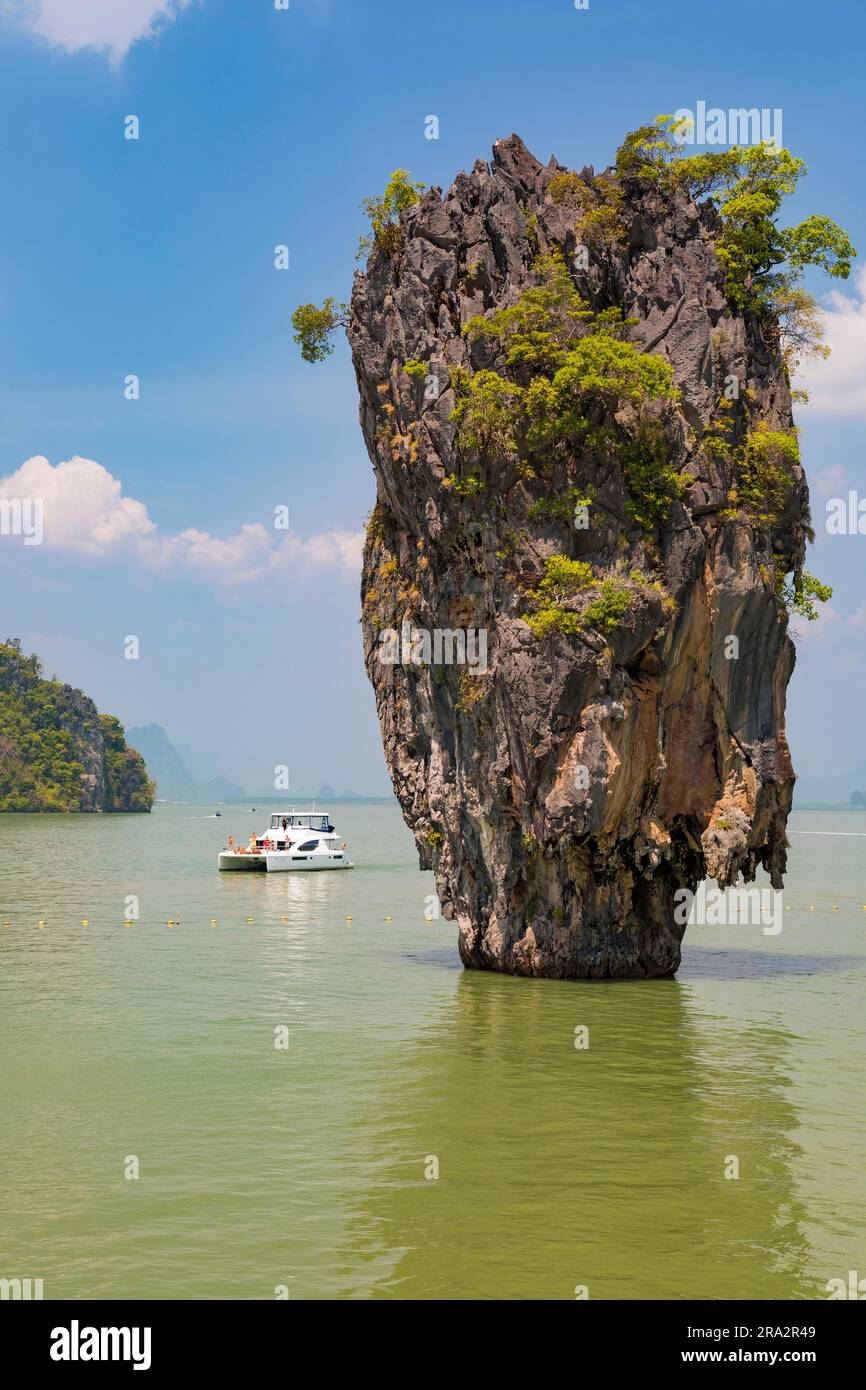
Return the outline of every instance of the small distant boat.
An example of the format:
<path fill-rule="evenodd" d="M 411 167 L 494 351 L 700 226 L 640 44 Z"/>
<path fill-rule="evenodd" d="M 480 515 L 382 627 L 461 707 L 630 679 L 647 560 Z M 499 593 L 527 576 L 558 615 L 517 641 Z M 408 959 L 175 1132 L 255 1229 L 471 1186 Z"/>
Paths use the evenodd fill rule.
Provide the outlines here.
<path fill-rule="evenodd" d="M 214 813 L 216 818 L 221 818 L 222 813 L 218 810 Z"/>
<path fill-rule="evenodd" d="M 260 835 L 251 837 L 248 848 L 234 846 L 229 836 L 229 846 L 218 854 L 218 868 L 222 871 L 240 871 L 261 870 L 269 872 L 294 872 L 345 869 L 355 867 L 349 859 L 345 842 L 341 842 L 328 813 L 292 810 L 271 815 L 269 828 Z"/>

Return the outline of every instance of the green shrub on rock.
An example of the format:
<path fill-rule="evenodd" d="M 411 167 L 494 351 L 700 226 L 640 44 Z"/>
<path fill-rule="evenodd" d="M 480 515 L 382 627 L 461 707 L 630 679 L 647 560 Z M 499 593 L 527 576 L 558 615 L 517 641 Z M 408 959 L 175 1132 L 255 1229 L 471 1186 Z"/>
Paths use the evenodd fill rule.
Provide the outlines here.
<path fill-rule="evenodd" d="M 587 627 L 606 637 L 615 629 L 633 604 L 635 583 L 613 574 L 598 581 L 589 563 L 559 554 L 547 558 L 542 578 L 529 598 L 530 610 L 525 619 L 535 638 L 543 638 L 555 632 L 574 636 Z M 583 610 L 579 613 L 566 606 L 573 599 L 589 594 L 594 590 L 598 591 Z"/>
<path fill-rule="evenodd" d="M 799 446 L 796 431 L 774 430 L 762 423 L 749 433 L 737 459 L 735 486 L 730 500 L 748 514 L 757 524 L 771 526 L 777 524 L 795 483 L 794 469 L 799 463 Z"/>
<path fill-rule="evenodd" d="M 361 206 L 370 223 L 371 232 L 360 239 L 357 260 L 377 248 L 390 253 L 398 251 L 402 243 L 402 230 L 401 221 L 403 214 L 417 202 L 426 190 L 426 185 L 420 182 L 413 182 L 405 169 L 397 169 L 392 174 L 381 197 L 369 197 L 362 200 Z"/>
<path fill-rule="evenodd" d="M 634 480 L 652 483 L 652 495 L 644 506 L 637 497 L 634 515 L 649 527 L 664 519 L 664 505 L 680 492 L 679 476 L 670 463 L 665 433 L 642 420 L 647 405 L 673 403 L 678 399 L 670 364 L 660 357 L 641 352 L 626 336 L 630 325 L 617 308 L 594 313 L 576 289 L 562 255 L 552 254 L 536 261 L 537 284 L 525 291 L 516 303 L 487 318 L 473 317 L 463 330 L 470 340 L 496 341 L 504 356 L 503 369 L 454 370 L 451 377 L 457 400 L 453 415 L 461 448 L 488 463 L 519 458 L 542 462 L 561 453 L 564 459 L 578 450 L 607 450 L 612 435 L 622 443 Z M 636 423 L 630 430 L 613 419 L 625 407 L 630 407 Z"/>
<path fill-rule="evenodd" d="M 617 152 L 616 167 L 618 175 L 640 177 L 670 193 L 681 188 L 693 199 L 711 197 L 718 209 L 723 229 L 716 241 L 716 254 L 725 271 L 727 296 L 737 308 L 761 315 L 771 312 L 785 319 L 791 310 L 790 294 L 809 265 L 823 269 L 833 278 L 847 279 L 856 252 L 846 233 L 829 216 L 813 214 L 792 227 L 780 226 L 777 219 L 784 199 L 794 193 L 800 180 L 807 172 L 805 162 L 769 141 L 687 156 L 682 142 L 688 122 L 661 114 L 654 122 L 629 133 Z"/>
<path fill-rule="evenodd" d="M 293 341 L 299 345 L 303 359 L 312 363 L 322 361 L 333 352 L 333 336 L 337 328 L 346 325 L 348 306 L 328 296 L 320 307 L 310 303 L 298 307 L 290 318 L 295 331 Z"/>

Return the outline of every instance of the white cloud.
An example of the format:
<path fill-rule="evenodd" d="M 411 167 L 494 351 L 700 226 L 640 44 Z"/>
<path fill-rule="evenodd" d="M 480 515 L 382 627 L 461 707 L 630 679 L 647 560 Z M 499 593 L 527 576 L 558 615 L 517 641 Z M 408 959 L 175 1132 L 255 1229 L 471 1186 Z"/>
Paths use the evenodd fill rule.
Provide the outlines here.
<path fill-rule="evenodd" d="M 235 535 L 223 539 L 191 527 L 165 543 L 163 558 L 174 564 L 182 564 L 198 575 L 234 583 L 248 582 L 261 577 L 271 557 L 271 537 L 261 524 L 245 524 Z"/>
<path fill-rule="evenodd" d="M 54 467 L 43 456 L 34 456 L 26 461 L 16 472 L 0 480 L 0 498 L 39 499 L 43 504 L 45 545 L 83 554 L 99 555 L 131 542 L 142 541 L 156 530 L 143 503 L 122 496 L 121 484 L 100 464 L 77 456 Z"/>
<path fill-rule="evenodd" d="M 0 14 L 13 17 L 21 22 L 27 30 L 56 46 L 71 52 L 86 48 L 107 51 L 113 61 L 120 62 L 136 40 L 152 36 L 158 29 L 172 22 L 191 0 L 0 0 Z"/>
<path fill-rule="evenodd" d="M 304 538 L 255 523 L 245 524 L 234 534 L 224 539 L 191 527 L 174 536 L 161 534 L 142 502 L 123 496 L 121 483 L 99 463 L 76 456 L 53 467 L 42 455 L 27 460 L 17 471 L 0 480 L 0 498 L 41 500 L 43 509 L 43 548 L 98 558 L 135 555 L 143 564 L 167 573 L 183 572 L 225 586 L 243 585 L 275 574 L 292 575 L 300 582 L 310 571 L 356 577 L 360 571 L 364 534 L 335 530 Z"/>
<path fill-rule="evenodd" d="M 279 564 L 286 568 L 307 564 L 312 568 L 340 568 L 343 572 L 360 575 L 364 543 L 364 532 L 332 531 L 316 534 L 305 540 L 289 537 L 279 551 Z"/>
<path fill-rule="evenodd" d="M 244 525 L 234 536 L 223 539 L 195 529 L 188 529 L 163 544 L 160 561 L 182 565 L 195 574 L 229 584 L 248 583 L 274 574 L 291 575 L 299 581 L 309 572 L 331 572 L 355 577 L 360 574 L 364 537 L 362 532 L 354 533 L 335 531 L 315 534 L 306 539 L 287 533 L 271 533 L 260 523 Z"/>
<path fill-rule="evenodd" d="M 857 271 L 854 295 L 847 295 L 834 290 L 825 301 L 825 338 L 832 351 L 828 360 L 816 359 L 803 364 L 798 376 L 797 384 L 805 387 L 810 394 L 810 407 L 818 414 L 849 418 L 866 419 L 866 375 L 862 369 L 866 357 L 866 265 Z"/>

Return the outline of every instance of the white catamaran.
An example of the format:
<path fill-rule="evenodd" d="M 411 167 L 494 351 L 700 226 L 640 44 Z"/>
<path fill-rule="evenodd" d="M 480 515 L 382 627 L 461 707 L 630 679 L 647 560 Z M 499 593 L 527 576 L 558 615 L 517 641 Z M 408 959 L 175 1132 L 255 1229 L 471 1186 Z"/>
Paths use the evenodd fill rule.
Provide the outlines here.
<path fill-rule="evenodd" d="M 218 869 L 239 871 L 261 870 L 274 872 L 328 870 L 352 868 L 345 842 L 341 842 L 328 812 L 291 810 L 272 814 L 268 829 L 259 835 L 251 837 L 247 848 L 235 846 L 230 835 L 228 846 L 218 854 Z"/>

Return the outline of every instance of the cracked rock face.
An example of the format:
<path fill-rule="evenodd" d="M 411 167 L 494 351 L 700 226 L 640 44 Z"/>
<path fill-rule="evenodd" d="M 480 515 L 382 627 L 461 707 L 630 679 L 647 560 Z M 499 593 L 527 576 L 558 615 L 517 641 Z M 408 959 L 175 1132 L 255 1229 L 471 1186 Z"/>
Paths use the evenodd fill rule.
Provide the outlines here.
<path fill-rule="evenodd" d="M 513 135 L 443 194 L 432 188 L 404 219 L 403 246 L 397 253 L 376 252 L 353 288 L 349 334 L 359 387 L 361 424 L 376 476 L 378 501 L 368 529 L 362 586 L 364 643 L 390 775 L 424 868 L 433 868 L 443 913 L 458 922 L 460 958 L 470 967 L 549 977 L 664 977 L 677 969 L 684 926 L 676 921 L 674 893 L 712 876 L 724 887 L 764 866 L 780 887 L 794 777 L 784 730 L 785 695 L 795 656 L 773 581 L 774 555 L 790 570 L 803 564 L 809 500 L 802 471 L 771 535 L 729 510 L 730 475 L 700 445 L 728 381 L 740 383 L 739 431 L 761 419 L 778 431 L 792 428 L 791 401 L 777 348 L 765 342 L 757 323 L 730 308 L 714 248 L 717 214 L 678 193 L 672 201 L 630 180 L 623 188 L 627 245 L 601 251 L 571 274 L 594 310 L 619 304 L 633 320 L 632 341 L 671 363 L 682 399 L 674 412 L 675 463 L 692 481 L 653 540 L 628 517 L 625 479 L 616 461 L 596 466 L 590 524 L 582 531 L 566 520 L 531 519 L 531 504 L 569 485 L 568 467 L 556 483 L 487 470 L 483 492 L 461 496 L 448 476 L 461 473 L 448 368 L 491 366 L 491 349 L 460 334 L 469 318 L 511 305 L 533 283 L 535 254 L 560 248 L 574 265 L 575 211 L 556 203 L 546 190 L 559 165 L 542 166 Z M 549 555 L 586 559 L 602 575 L 617 561 L 644 571 L 649 579 L 614 632 L 534 637 L 521 615 Z M 437 631 L 486 633 L 486 662 L 452 664 L 412 638 Z M 387 631 L 400 634 L 400 659 L 381 659 Z M 406 362 L 424 363 L 424 377 L 405 373 Z"/>

